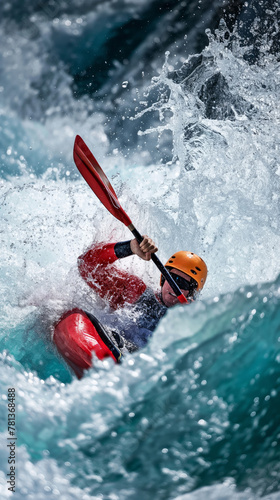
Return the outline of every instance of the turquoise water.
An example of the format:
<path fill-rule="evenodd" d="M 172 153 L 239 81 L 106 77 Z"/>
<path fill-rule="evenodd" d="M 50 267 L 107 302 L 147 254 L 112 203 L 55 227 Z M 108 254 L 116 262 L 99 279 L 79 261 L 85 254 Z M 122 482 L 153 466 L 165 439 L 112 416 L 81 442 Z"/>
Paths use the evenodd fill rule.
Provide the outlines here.
<path fill-rule="evenodd" d="M 1 209 L 0 230 L 1 244 L 0 371 L 1 389 L 0 412 L 0 498 L 29 499 L 183 500 L 226 499 L 280 499 L 279 469 L 280 297 L 279 258 L 279 63 L 277 56 L 278 25 L 267 18 L 267 33 L 262 34 L 261 3 L 252 34 L 255 45 L 248 47 L 236 32 L 229 37 L 223 22 L 215 35 L 208 32 L 209 45 L 193 58 L 195 36 L 186 25 L 190 41 L 185 40 L 182 25 L 177 25 L 177 43 L 172 33 L 159 54 L 152 50 L 154 39 L 162 34 L 161 14 L 138 47 L 136 38 L 129 62 L 111 63 L 109 72 L 97 61 L 104 81 L 95 95 L 89 88 L 90 72 L 84 74 L 85 86 L 75 90 L 77 60 L 84 69 L 92 62 L 83 49 L 101 18 L 106 17 L 107 38 L 132 16 L 136 18 L 143 7 L 127 1 L 128 12 L 117 17 L 113 1 L 91 10 L 85 2 L 81 7 L 73 3 L 54 11 L 29 4 L 27 17 L 20 17 L 21 7 L 16 1 L 3 10 L 0 88 Z M 109 308 L 90 291 L 77 272 L 77 257 L 94 241 L 116 241 L 129 238 L 128 231 L 103 208 L 77 173 L 71 156 L 75 134 L 83 136 L 111 180 L 121 202 L 138 229 L 151 235 L 159 245 L 159 257 L 164 261 L 175 250 L 187 248 L 200 254 L 208 262 L 209 274 L 205 289 L 197 303 L 168 311 L 145 350 L 128 356 L 117 367 L 112 361 L 100 362 L 79 382 L 58 355 L 51 341 L 54 323 L 64 311 L 76 306 L 95 313 L 101 321 L 111 319 Z M 16 388 L 16 493 L 10 493 L 7 486 L 8 459 L 7 436 L 7 388 Z M 133 257 L 119 263 L 125 270 L 141 275 L 150 286 L 158 287 L 158 269 Z M 177 15 L 169 13 L 164 21 L 180 23 Z M 212 18 L 204 2 L 204 20 Z M 149 72 L 142 68 L 150 52 Z M 197 37 L 202 26 L 195 25 Z M 121 36 L 117 43 L 127 43 Z"/>
<path fill-rule="evenodd" d="M 280 323 L 279 306 L 280 284 L 279 279 L 273 284 L 258 285 L 196 304 L 188 310 L 181 306 L 169 312 L 160 325 L 148 347 L 140 353 L 128 356 L 122 366 L 113 366 L 113 362 L 99 363 L 98 370 L 93 370 L 82 381 L 70 380 L 65 368 L 38 342 L 34 345 L 34 334 L 30 332 L 28 341 L 19 347 L 27 353 L 25 359 L 20 357 L 12 338 L 6 344 L 7 351 L 1 355 L 1 377 L 3 388 L 10 386 L 12 381 L 17 390 L 18 480 L 20 487 L 16 498 L 34 498 L 49 494 L 55 498 L 56 491 L 68 498 L 76 498 L 87 493 L 84 498 L 108 497 L 116 487 L 120 498 L 138 498 L 140 489 L 142 498 L 175 498 L 188 491 L 215 484 L 226 484 L 224 492 L 225 498 L 239 498 L 237 491 L 247 491 L 245 498 L 256 498 L 256 493 L 248 493 L 248 488 L 266 494 L 279 489 L 279 454 L 277 445 L 279 436 L 278 399 L 280 376 Z M 2 397 L 0 414 L 5 415 L 7 401 Z M 6 421 L 1 422 L 2 441 L 4 445 Z M 215 499 L 216 490 L 214 485 L 210 491 Z M 51 369 L 55 376 L 46 377 Z M 28 359 L 27 352 L 32 352 L 32 359 Z"/>

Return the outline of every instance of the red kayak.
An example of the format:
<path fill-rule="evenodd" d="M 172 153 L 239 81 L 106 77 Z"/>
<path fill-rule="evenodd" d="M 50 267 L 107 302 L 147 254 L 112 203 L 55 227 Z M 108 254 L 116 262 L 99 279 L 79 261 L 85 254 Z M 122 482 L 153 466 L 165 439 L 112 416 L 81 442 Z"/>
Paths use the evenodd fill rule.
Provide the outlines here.
<path fill-rule="evenodd" d="M 121 352 L 118 348 L 112 341 L 104 328 L 101 324 L 94 316 L 79 309 L 75 309 L 66 312 L 55 326 L 54 331 L 53 340 L 60 354 L 75 373 L 78 379 L 82 378 L 84 371 L 92 367 L 92 356 L 93 352 L 100 360 L 109 357 L 113 358 L 116 363 L 120 362 Z"/>

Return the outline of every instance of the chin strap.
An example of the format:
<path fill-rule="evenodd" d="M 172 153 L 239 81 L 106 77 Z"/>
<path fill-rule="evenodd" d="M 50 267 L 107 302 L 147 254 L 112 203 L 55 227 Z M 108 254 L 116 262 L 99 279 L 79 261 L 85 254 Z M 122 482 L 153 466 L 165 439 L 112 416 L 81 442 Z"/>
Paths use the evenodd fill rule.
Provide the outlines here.
<path fill-rule="evenodd" d="M 161 303 L 166 307 L 168 308 L 168 307 L 164 302 L 162 295 L 162 292 L 159 293 L 161 294 L 156 295 L 157 300 Z M 187 302 L 185 303 L 188 304 L 189 304 L 195 301 L 196 300 L 193 296 L 191 297 L 186 297 Z"/>

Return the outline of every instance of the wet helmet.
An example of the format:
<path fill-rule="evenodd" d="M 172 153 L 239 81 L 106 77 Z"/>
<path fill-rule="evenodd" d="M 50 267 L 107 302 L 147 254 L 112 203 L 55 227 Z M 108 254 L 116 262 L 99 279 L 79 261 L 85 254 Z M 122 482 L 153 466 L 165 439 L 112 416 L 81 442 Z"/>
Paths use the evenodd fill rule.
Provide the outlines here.
<path fill-rule="evenodd" d="M 203 287 L 205 283 L 207 275 L 207 267 L 204 261 L 197 255 L 191 252 L 187 251 L 180 251 L 173 254 L 166 263 L 165 267 L 169 269 L 176 269 L 181 271 L 190 276 L 196 283 L 196 291 L 199 292 Z M 160 285 L 162 286 L 164 283 L 164 278 L 161 274 Z"/>

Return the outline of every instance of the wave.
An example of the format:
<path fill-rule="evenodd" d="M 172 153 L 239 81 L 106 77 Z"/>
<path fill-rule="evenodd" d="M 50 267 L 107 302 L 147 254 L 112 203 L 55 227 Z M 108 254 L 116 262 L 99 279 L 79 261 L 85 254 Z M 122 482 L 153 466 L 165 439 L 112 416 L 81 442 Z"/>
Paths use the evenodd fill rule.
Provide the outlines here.
<path fill-rule="evenodd" d="M 102 494 L 108 498 L 117 481 L 122 498 L 136 498 L 141 489 L 143 498 L 172 498 L 197 489 L 223 482 L 230 477 L 238 490 L 250 490 L 240 498 L 273 493 L 279 489 L 278 416 L 277 397 L 280 377 L 279 328 L 280 322 L 279 307 L 280 279 L 273 284 L 260 285 L 195 304 L 187 309 L 181 306 L 169 312 L 161 323 L 148 347 L 139 353 L 127 356 L 122 366 L 113 366 L 113 362 L 97 363 L 98 371 L 93 370 L 80 382 L 74 380 L 62 382 L 51 376 L 45 380 L 34 371 L 37 356 L 41 372 L 49 361 L 44 347 L 37 344 L 33 349 L 32 372 L 14 360 L 20 350 L 29 353 L 29 343 L 14 345 L 14 357 L 5 353 L 1 355 L 1 377 L 4 393 L 12 379 L 17 389 L 18 419 L 19 471 L 26 460 L 33 462 L 33 483 L 45 484 L 47 478 L 40 479 L 40 471 L 48 468 L 47 476 L 58 468 L 60 475 L 71 478 L 70 492 L 77 487 L 94 495 Z M 27 488 L 29 479 L 23 479 L 24 464 L 22 471 L 22 489 Z M 1 414 L 5 411 L 6 400 L 1 401 Z M 51 491 L 60 487 L 60 479 Z M 3 421 L 1 430 L 4 435 L 5 425 Z"/>
<path fill-rule="evenodd" d="M 232 14 L 229 7 L 218 25 L 221 2 L 198 2 L 77 2 L 55 5 L 51 2 L 19 2 L 14 0 L 0 5 L 1 22 L 0 89 L 1 206 L 0 233 L 2 250 L 0 284 L 2 300 L 0 310 L 1 448 L 6 451 L 7 389 L 12 383 L 17 393 L 17 487 L 14 499 L 77 498 L 112 498 L 113 493 L 123 499 L 151 499 L 226 498 L 275 500 L 279 494 L 279 425 L 278 420 L 279 368 L 279 168 L 278 163 L 279 125 L 279 32 L 274 1 L 241 3 Z M 100 320 L 108 316 L 106 305 L 97 299 L 77 275 L 76 259 L 92 241 L 127 240 L 127 233 L 100 205 L 73 167 L 72 150 L 75 133 L 82 135 L 106 171 L 123 205 L 140 231 L 150 234 L 158 243 L 162 261 L 174 251 L 185 247 L 202 255 L 209 268 L 209 277 L 201 300 L 185 309 L 179 306 L 167 313 L 145 350 L 127 357 L 121 366 L 98 362 L 82 381 L 77 381 L 59 357 L 51 341 L 53 326 L 62 312 L 75 306 L 97 313 Z M 153 286 L 159 280 L 156 270 L 142 261 L 128 259 L 120 264 Z M 0 455 L 0 489 L 2 498 L 7 498 L 7 451 Z"/>

